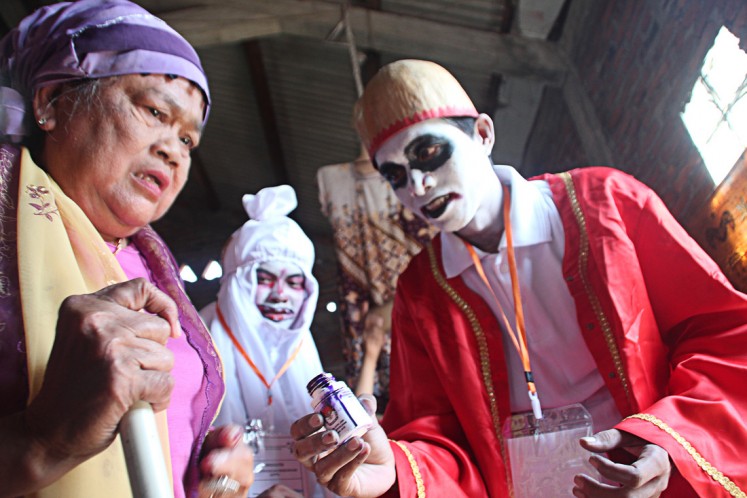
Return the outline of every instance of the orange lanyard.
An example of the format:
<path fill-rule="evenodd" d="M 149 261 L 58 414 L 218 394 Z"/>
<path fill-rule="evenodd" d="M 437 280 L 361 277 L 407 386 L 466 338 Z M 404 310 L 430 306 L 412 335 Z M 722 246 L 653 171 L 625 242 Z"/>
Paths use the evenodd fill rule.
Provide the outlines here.
<path fill-rule="evenodd" d="M 216 303 L 216 311 L 220 322 L 226 332 L 234 345 L 257 376 L 267 389 L 268 393 L 268 406 L 272 405 L 273 398 L 271 392 L 271 387 L 287 370 L 300 352 L 304 339 L 301 339 L 297 347 L 272 380 L 269 383 L 237 339 L 225 319 L 218 305 Z"/>
<path fill-rule="evenodd" d="M 465 246 L 469 252 L 478 273 L 490 292 L 500 312 L 504 324 L 515 347 L 521 359 L 527 384 L 530 401 L 536 419 L 542 419 L 542 411 L 533 377 L 527 344 L 526 331 L 514 250 L 510 218 L 510 192 L 507 185 L 503 185 L 503 212 L 504 224 L 507 242 L 507 250 L 512 288 L 517 329 L 519 333 L 517 337 L 506 316 L 495 293 L 488 280 L 480 260 L 471 244 L 463 240 Z"/>

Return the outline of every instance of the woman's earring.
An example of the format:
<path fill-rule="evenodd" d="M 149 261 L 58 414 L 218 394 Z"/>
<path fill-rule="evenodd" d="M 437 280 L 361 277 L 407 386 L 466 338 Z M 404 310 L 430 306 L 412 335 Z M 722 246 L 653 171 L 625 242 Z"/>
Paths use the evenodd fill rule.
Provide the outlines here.
<path fill-rule="evenodd" d="M 41 126 L 45 125 L 47 121 L 47 118 L 43 117 L 40 117 L 37 121 L 37 123 Z"/>

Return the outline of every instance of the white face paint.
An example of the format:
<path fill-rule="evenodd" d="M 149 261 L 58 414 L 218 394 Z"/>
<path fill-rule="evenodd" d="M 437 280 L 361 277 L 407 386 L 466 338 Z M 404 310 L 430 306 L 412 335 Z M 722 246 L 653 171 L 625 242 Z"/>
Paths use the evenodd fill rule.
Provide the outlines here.
<path fill-rule="evenodd" d="M 488 154 L 492 146 L 492 121 L 488 140 L 478 132 L 472 138 L 452 124 L 440 119 L 432 119 L 415 124 L 399 132 L 385 142 L 375 155 L 380 172 L 390 183 L 400 201 L 411 211 L 439 229 L 451 232 L 457 232 L 467 227 L 494 203 L 496 196 L 500 199 L 500 192 L 496 193 L 496 177 L 492 169 L 492 162 Z M 492 216 L 492 211 L 482 218 Z"/>
<path fill-rule="evenodd" d="M 289 328 L 293 323 L 307 297 L 307 292 L 305 288 L 305 277 L 301 268 L 296 264 L 284 261 L 267 261 L 259 264 L 256 271 L 257 285 L 255 297 L 255 303 L 264 318 Z"/>

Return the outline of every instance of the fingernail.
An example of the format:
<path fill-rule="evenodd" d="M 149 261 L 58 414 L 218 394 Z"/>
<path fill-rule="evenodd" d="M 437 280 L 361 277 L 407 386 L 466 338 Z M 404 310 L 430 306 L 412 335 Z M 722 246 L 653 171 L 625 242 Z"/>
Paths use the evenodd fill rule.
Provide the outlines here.
<path fill-rule="evenodd" d="M 346 444 L 347 449 L 352 450 L 350 451 L 355 451 L 359 450 L 362 446 L 362 442 L 359 438 L 355 437 L 357 438 L 353 438 L 349 441 Z"/>
<path fill-rule="evenodd" d="M 367 394 L 362 394 L 358 399 L 364 407 L 368 414 L 373 416 L 375 411 L 374 407 L 376 402 L 374 396 Z"/>
<path fill-rule="evenodd" d="M 229 430 L 228 437 L 230 444 L 234 446 L 238 444 L 243 435 L 243 432 L 241 428 L 237 426 L 232 426 Z"/>
<path fill-rule="evenodd" d="M 322 442 L 328 445 L 335 444 L 338 442 L 339 438 L 338 434 L 334 431 L 327 431 L 323 434 L 322 438 Z"/>
<path fill-rule="evenodd" d="M 315 429 L 322 427 L 323 423 L 323 419 L 321 415 L 317 414 L 312 417 L 309 421 L 310 426 Z"/>
<path fill-rule="evenodd" d="M 580 439 L 584 440 L 587 443 L 592 443 L 596 442 L 596 438 L 593 436 L 587 436 Z"/>
<path fill-rule="evenodd" d="M 222 452 L 217 452 L 212 456 L 211 461 L 211 466 L 215 469 L 220 466 L 224 464 L 227 460 L 227 458 L 228 458 L 226 453 L 221 451 Z"/>

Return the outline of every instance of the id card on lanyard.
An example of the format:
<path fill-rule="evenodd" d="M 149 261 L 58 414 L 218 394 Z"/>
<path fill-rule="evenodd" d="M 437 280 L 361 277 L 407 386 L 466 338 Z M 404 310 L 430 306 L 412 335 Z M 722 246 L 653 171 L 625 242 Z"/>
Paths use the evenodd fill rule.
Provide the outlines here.
<path fill-rule="evenodd" d="M 579 439 L 593 434 L 592 417 L 580 403 L 557 408 L 543 409 L 531 367 L 510 221 L 510 192 L 507 185 L 503 185 L 503 212 L 517 333 L 513 329 L 490 284 L 474 248 L 466 240 L 465 245 L 473 260 L 476 270 L 495 300 L 505 327 L 521 359 L 532 411 L 513 415 L 507 418 L 502 429 L 508 453 L 508 465 L 510 469 L 514 498 L 568 498 L 574 485 L 573 478 L 576 474 L 585 473 L 594 477 L 600 476 L 588 461 L 590 453 L 579 445 Z"/>
<path fill-rule="evenodd" d="M 515 414 L 507 418 L 503 427 L 503 433 L 506 444 L 514 498 L 566 498 L 571 496 L 574 476 L 581 473 L 597 478 L 602 478 L 589 462 L 590 453 L 579 445 L 579 438 L 592 435 L 593 431 L 591 415 L 581 404 L 573 404 L 563 407 L 543 410 L 543 418 L 537 420 L 532 412 Z"/>
<path fill-rule="evenodd" d="M 254 481 L 249 491 L 249 498 L 256 497 L 269 488 L 276 484 L 282 484 L 305 496 L 311 496 L 315 481 L 309 477 L 309 473 L 294 457 L 291 450 L 293 440 L 289 435 L 273 433 L 260 434 L 254 459 L 255 470 Z"/>

